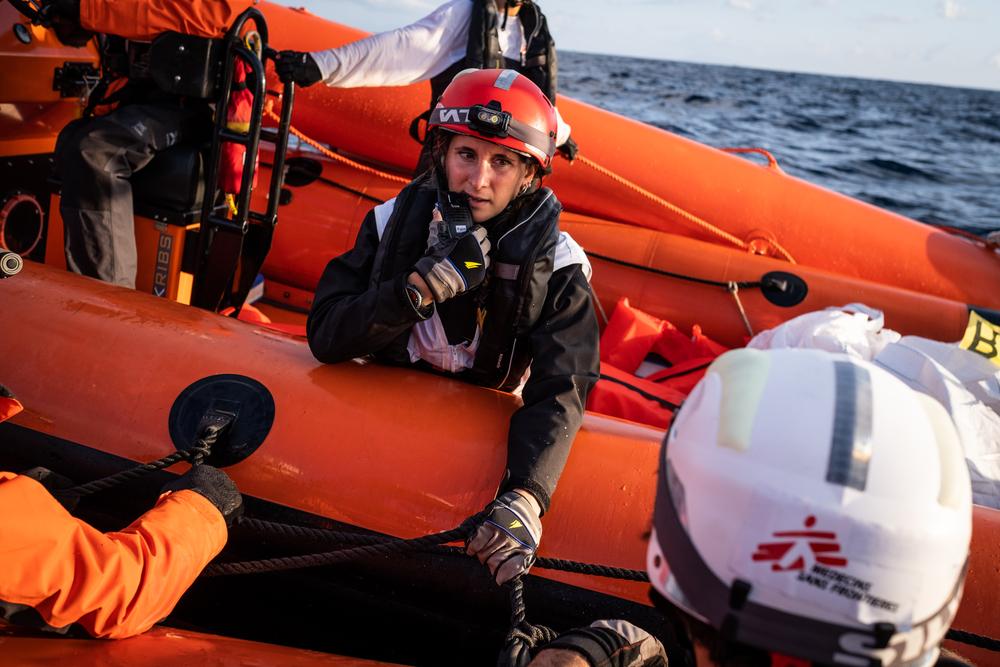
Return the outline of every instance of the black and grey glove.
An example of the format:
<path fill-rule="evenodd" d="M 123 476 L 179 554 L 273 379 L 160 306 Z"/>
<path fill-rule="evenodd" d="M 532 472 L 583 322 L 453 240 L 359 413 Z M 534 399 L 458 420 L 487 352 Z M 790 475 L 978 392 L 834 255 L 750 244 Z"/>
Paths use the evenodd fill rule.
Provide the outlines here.
<path fill-rule="evenodd" d="M 570 162 L 574 161 L 579 151 L 579 147 L 570 135 L 565 142 L 557 147 L 559 154 Z"/>
<path fill-rule="evenodd" d="M 502 495 L 487 507 L 488 514 L 466 545 L 467 554 L 476 556 L 480 562 L 486 565 L 498 584 L 502 584 L 527 572 L 533 563 L 542 532 L 539 512 L 534 503 L 519 491 L 510 491 Z"/>
<path fill-rule="evenodd" d="M 580 655 L 591 667 L 667 667 L 668 661 L 664 647 L 657 639 L 641 628 L 623 620 L 600 620 L 585 628 L 578 628 L 564 633 L 545 646 L 532 663 L 530 667 L 565 664 L 557 659 L 557 654 L 566 651 Z"/>
<path fill-rule="evenodd" d="M 459 294 L 473 289 L 479 286 L 485 278 L 490 262 L 488 255 L 491 245 L 484 227 L 476 225 L 470 232 L 459 237 L 442 240 L 427 250 L 426 254 L 415 264 L 414 268 L 427 284 L 436 302 L 441 303 Z"/>
<path fill-rule="evenodd" d="M 308 87 L 322 80 L 322 74 L 316 60 L 307 52 L 301 52 L 290 50 L 284 50 L 279 52 L 275 62 L 275 69 L 280 79 L 285 82 L 292 82 L 303 87 Z"/>
<path fill-rule="evenodd" d="M 206 498 L 218 509 L 225 519 L 227 526 L 232 526 L 234 522 L 242 516 L 243 510 L 242 496 L 233 482 L 226 473 L 219 469 L 207 464 L 194 465 L 187 473 L 163 486 L 162 492 L 183 490 L 187 489 L 192 490 Z"/>

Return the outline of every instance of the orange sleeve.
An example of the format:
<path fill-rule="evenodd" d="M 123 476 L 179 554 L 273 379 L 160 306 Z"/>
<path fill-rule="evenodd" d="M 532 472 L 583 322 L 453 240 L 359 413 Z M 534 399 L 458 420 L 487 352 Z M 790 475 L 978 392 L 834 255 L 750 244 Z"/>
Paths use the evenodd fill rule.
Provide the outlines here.
<path fill-rule="evenodd" d="M 162 32 L 171 31 L 206 37 L 221 37 L 239 14 L 247 8 L 256 4 L 257 0 L 80 0 L 80 22 L 83 27 L 94 32 L 113 34 L 133 40 L 149 41 Z"/>
<path fill-rule="evenodd" d="M 38 482 L 29 478 L 0 472 L 0 596 L 2 602 L 33 607 L 47 624 L 57 629 L 75 623 L 97 638 L 122 638 L 141 633 L 166 616 L 209 561 L 219 553 L 227 540 L 227 529 L 221 513 L 206 499 L 191 489 L 163 495 L 155 506 L 123 531 L 104 534 L 70 515 Z"/>

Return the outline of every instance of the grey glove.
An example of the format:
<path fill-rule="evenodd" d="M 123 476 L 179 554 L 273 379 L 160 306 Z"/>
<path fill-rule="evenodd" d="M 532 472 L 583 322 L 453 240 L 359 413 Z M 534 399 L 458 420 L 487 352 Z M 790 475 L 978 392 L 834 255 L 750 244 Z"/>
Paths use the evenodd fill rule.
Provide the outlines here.
<path fill-rule="evenodd" d="M 234 483 L 225 472 L 208 464 L 194 465 L 187 473 L 163 486 L 162 492 L 190 489 L 206 498 L 219 510 L 226 522 L 227 526 L 231 526 L 242 516 L 243 510 L 242 497 Z"/>
<path fill-rule="evenodd" d="M 441 241 L 428 249 L 426 254 L 415 264 L 414 268 L 427 284 L 436 302 L 441 303 L 459 294 L 473 289 L 479 286 L 485 278 L 490 262 L 488 255 L 491 245 L 484 227 L 477 225 L 470 232 L 460 237 Z"/>
<path fill-rule="evenodd" d="M 585 628 L 578 628 L 564 633 L 545 646 L 535 659 L 530 663 L 531 667 L 542 667 L 566 664 L 560 657 L 565 651 L 579 655 L 592 667 L 667 667 L 668 663 L 664 647 L 657 639 L 641 628 L 625 620 L 600 620 Z"/>
<path fill-rule="evenodd" d="M 486 565 L 498 584 L 502 584 L 516 577 L 527 573 L 534 561 L 542 530 L 539 514 L 530 500 L 517 491 L 510 491 L 502 495 L 487 507 L 488 516 L 479 526 L 466 546 L 467 554 L 476 556 L 480 562 Z"/>

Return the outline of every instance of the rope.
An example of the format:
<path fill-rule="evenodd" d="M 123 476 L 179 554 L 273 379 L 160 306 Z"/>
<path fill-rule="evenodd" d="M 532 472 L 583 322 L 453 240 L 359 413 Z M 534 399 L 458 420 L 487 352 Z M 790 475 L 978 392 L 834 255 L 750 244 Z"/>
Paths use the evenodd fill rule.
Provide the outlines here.
<path fill-rule="evenodd" d="M 384 536 L 362 534 L 301 526 L 246 517 L 238 525 L 264 533 L 360 546 L 313 554 L 211 564 L 204 570 L 204 576 L 222 576 L 277 571 L 334 564 L 366 556 L 409 551 L 429 551 L 439 553 L 462 554 L 462 549 L 438 546 L 446 543 L 465 540 L 482 517 L 481 513 L 468 518 L 457 528 L 447 531 L 409 540 Z M 644 571 L 627 569 L 560 559 L 539 558 L 534 562 L 537 567 L 588 575 L 636 581 L 648 581 L 648 576 Z"/>
<path fill-rule="evenodd" d="M 548 627 L 530 624 L 526 620 L 526 609 L 523 597 L 523 583 L 521 577 L 517 577 L 506 584 L 510 591 L 511 625 L 506 638 L 506 644 L 497 665 L 510 665 L 517 664 L 516 657 L 524 654 L 539 645 L 551 642 L 558 636 L 557 632 Z"/>
<path fill-rule="evenodd" d="M 483 517 L 481 513 L 466 519 L 458 528 L 413 539 L 383 538 L 375 543 L 327 552 L 305 555 L 213 564 L 204 569 L 202 575 L 207 577 L 279 571 L 336 564 L 367 556 L 384 555 L 393 553 L 422 550 L 428 547 L 450 542 L 466 540 Z"/>
<path fill-rule="evenodd" d="M 671 203 L 659 196 L 584 156 L 578 154 L 575 159 L 623 186 L 649 199 L 698 227 L 744 250 L 750 250 L 749 244 L 693 214 Z M 410 179 L 373 168 L 336 153 L 317 141 L 309 137 L 290 124 L 289 131 L 301 141 L 311 146 L 327 157 L 364 172 L 395 182 L 405 184 L 409 183 Z M 783 258 L 791 263 L 796 263 L 790 253 L 776 241 L 771 241 L 772 246 Z M 264 114 L 272 121 L 280 122 L 280 118 L 269 105 L 264 110 Z"/>
<path fill-rule="evenodd" d="M 186 450 L 181 450 L 157 460 L 131 468 L 109 476 L 102 478 L 68 489 L 65 493 L 79 497 L 88 496 L 138 478 L 150 472 L 164 469 L 184 460 L 194 465 L 199 465 L 210 452 L 211 448 L 215 443 L 222 429 L 221 425 L 213 424 L 205 427 L 203 431 L 204 435 L 196 440 L 193 448 Z"/>
<path fill-rule="evenodd" d="M 743 250 L 751 251 L 750 244 L 670 202 L 586 157 L 578 154 L 575 159 L 628 189 L 633 191 L 663 207 L 697 227 Z M 791 263 L 797 263 L 788 251 L 776 241 L 771 241 L 772 245 L 782 258 Z"/>
<path fill-rule="evenodd" d="M 402 177 L 367 166 L 338 154 L 332 151 L 317 141 L 312 139 L 304 134 L 293 126 L 289 126 L 289 131 L 300 140 L 311 146 L 327 157 L 335 160 L 359 170 L 388 180 L 394 182 L 405 184 L 410 182 L 409 178 Z M 280 117 L 269 107 L 264 109 L 265 115 L 272 121 L 280 122 Z"/>
<path fill-rule="evenodd" d="M 741 249 L 749 250 L 748 244 L 737 237 L 717 227 L 695 215 L 669 202 L 648 190 L 610 170 L 602 166 L 590 159 L 578 154 L 575 159 L 621 185 L 658 204 L 692 224 L 732 244 Z"/>
<path fill-rule="evenodd" d="M 945 639 L 996 652 L 1000 652 L 1000 640 L 953 628 L 947 631 Z"/>
<path fill-rule="evenodd" d="M 642 570 L 634 570 L 568 560 L 547 558 L 538 558 L 535 563 L 535 567 L 557 570 L 574 573 L 641 582 L 649 582 L 648 574 Z"/>
<path fill-rule="evenodd" d="M 747 331 L 751 338 L 755 335 L 750 323 L 746 312 L 739 296 L 739 286 L 737 282 L 730 282 L 728 285 L 728 290 L 733 297 L 735 301 L 741 317 Z"/>

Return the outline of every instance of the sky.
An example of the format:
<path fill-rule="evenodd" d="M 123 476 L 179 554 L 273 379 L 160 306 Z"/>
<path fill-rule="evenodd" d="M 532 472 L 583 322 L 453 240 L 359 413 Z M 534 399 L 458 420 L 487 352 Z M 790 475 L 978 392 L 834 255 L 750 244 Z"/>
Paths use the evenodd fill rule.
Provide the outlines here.
<path fill-rule="evenodd" d="M 759 68 L 1000 90 L 1000 0 L 537 0 L 547 16 L 558 47 L 578 51 Z M 303 6 L 321 16 L 373 32 L 395 28 L 422 17 L 440 3 L 435 0 L 278 0 L 282 5 Z"/>

